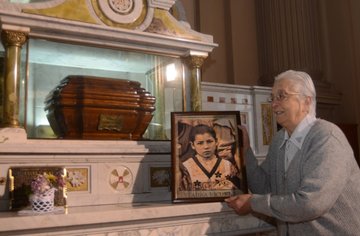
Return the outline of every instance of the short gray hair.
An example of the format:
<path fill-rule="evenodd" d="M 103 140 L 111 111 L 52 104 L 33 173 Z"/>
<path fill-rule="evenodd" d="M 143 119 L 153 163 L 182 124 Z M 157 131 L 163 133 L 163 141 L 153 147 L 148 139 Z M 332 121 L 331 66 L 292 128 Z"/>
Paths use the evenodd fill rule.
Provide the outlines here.
<path fill-rule="evenodd" d="M 275 82 L 283 79 L 287 79 L 292 81 L 294 82 L 292 87 L 296 90 L 293 92 L 297 92 L 303 94 L 301 95 L 307 96 L 312 98 L 312 102 L 310 106 L 309 114 L 315 116 L 316 116 L 316 92 L 314 84 L 310 76 L 310 75 L 305 72 L 301 71 L 288 70 L 284 72 L 275 77 Z"/>

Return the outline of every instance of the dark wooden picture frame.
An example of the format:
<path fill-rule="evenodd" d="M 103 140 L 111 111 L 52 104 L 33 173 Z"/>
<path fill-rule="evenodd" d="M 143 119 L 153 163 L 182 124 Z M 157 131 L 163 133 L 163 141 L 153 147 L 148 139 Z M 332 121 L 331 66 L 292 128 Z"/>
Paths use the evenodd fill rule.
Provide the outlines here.
<path fill-rule="evenodd" d="M 241 154 L 239 130 L 237 126 L 240 125 L 240 113 L 236 111 L 204 111 L 200 112 L 171 112 L 171 133 L 172 139 L 171 143 L 172 153 L 172 198 L 173 202 L 208 202 L 221 201 L 230 196 L 248 192 L 243 158 Z"/>

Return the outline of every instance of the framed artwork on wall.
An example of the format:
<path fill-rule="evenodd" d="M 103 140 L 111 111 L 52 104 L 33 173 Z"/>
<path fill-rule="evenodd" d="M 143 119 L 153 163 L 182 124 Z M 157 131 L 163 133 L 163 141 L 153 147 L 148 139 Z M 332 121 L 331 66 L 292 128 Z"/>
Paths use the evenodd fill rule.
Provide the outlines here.
<path fill-rule="evenodd" d="M 255 125 L 254 123 L 255 131 L 255 142 L 254 149 L 255 155 L 259 157 L 264 158 L 268 152 L 268 149 L 272 139 L 277 130 L 276 120 L 273 113 L 271 105 L 269 101 L 269 97 L 271 93 L 271 88 L 263 87 L 256 87 L 254 90 L 254 117 Z"/>
<path fill-rule="evenodd" d="M 198 202 L 221 201 L 230 196 L 247 192 L 246 175 L 240 148 L 241 144 L 241 140 L 239 135 L 240 115 L 238 111 L 204 111 L 200 112 L 171 112 L 172 156 L 172 198 L 173 202 Z"/>
<path fill-rule="evenodd" d="M 274 134 L 274 124 L 272 108 L 270 103 L 261 103 L 261 108 L 262 128 L 262 135 L 263 139 L 262 141 L 262 145 L 266 145 L 269 146 L 271 142 L 272 138 Z"/>

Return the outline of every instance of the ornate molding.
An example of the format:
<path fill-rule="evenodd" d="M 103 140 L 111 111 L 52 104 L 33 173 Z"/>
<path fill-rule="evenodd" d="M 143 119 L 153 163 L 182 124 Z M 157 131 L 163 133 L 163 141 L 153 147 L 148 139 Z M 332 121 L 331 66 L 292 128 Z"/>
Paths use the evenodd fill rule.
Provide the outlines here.
<path fill-rule="evenodd" d="M 164 10 L 168 10 L 175 4 L 176 0 L 148 0 L 149 4 L 150 7 L 164 9 Z"/>
<path fill-rule="evenodd" d="M 201 41 L 206 39 L 202 37 L 204 36 L 195 31 L 191 30 L 189 27 L 184 24 L 180 22 L 172 15 L 167 11 L 162 9 L 154 8 L 148 8 L 150 9 L 154 9 L 154 12 L 152 21 L 148 28 L 145 31 L 147 32 L 166 35 L 184 38 Z"/>
<path fill-rule="evenodd" d="M 99 24 L 100 22 L 92 12 L 89 8 L 87 1 L 89 0 L 68 0 L 52 4 L 44 3 L 44 6 L 39 5 L 39 7 L 28 5 L 21 10 L 26 13 L 45 16 L 63 19 L 69 20 L 76 21 L 84 22 L 92 24 Z"/>
<path fill-rule="evenodd" d="M 107 25 L 117 27 L 121 27 L 130 29 L 134 29 L 140 26 L 145 20 L 148 13 L 148 9 L 146 0 L 111 0 L 107 1 L 101 0 L 92 0 L 92 4 L 96 14 L 101 20 L 103 22 Z"/>
<path fill-rule="evenodd" d="M 62 41 L 91 44 L 114 46 L 124 48 L 139 49 L 145 51 L 161 48 L 160 53 L 164 53 L 178 51 L 178 45 L 181 45 L 181 56 L 185 55 L 184 46 L 186 50 L 195 50 L 209 52 L 218 45 L 213 42 L 213 37 L 193 30 L 188 23 L 184 22 L 184 18 L 178 19 L 172 15 L 174 8 L 178 9 L 179 2 L 172 0 L 124 0 L 125 2 L 113 0 L 75 0 L 52 0 L 39 3 L 19 4 L 1 1 L 0 6 L 1 24 L 14 24 L 31 29 L 29 36 L 40 38 L 50 38 Z M 135 9 L 139 13 L 140 6 L 142 6 L 140 15 L 135 14 Z M 188 39 L 192 42 L 180 40 L 180 39 Z M 171 37 L 162 37 L 164 34 Z M 141 34 L 143 32 L 152 34 Z M 120 29 L 127 29 L 123 31 Z"/>
<path fill-rule="evenodd" d="M 15 46 L 20 47 L 27 41 L 28 35 L 27 33 L 14 31 L 8 30 L 5 30 L 1 31 L 1 39 L 2 43 L 6 49 L 9 46 Z"/>
<path fill-rule="evenodd" d="M 189 56 L 185 58 L 185 60 L 186 64 L 190 66 L 192 68 L 198 69 L 201 68 L 206 58 L 205 56 Z"/>
<path fill-rule="evenodd" d="M 129 14 L 134 11 L 135 6 L 134 1 L 135 0 L 109 0 L 109 5 L 113 11 L 121 15 L 125 15 Z M 103 2 L 105 1 L 101 1 L 98 3 Z"/>

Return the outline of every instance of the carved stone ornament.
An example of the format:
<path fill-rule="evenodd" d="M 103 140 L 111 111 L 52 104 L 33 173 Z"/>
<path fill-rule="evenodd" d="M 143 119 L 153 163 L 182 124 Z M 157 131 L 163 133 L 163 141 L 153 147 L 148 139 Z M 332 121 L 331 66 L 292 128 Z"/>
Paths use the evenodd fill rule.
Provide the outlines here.
<path fill-rule="evenodd" d="M 26 34 L 22 32 L 11 31 L 7 30 L 3 30 L 1 33 L 1 40 L 4 46 L 5 47 L 12 46 L 16 46 L 21 47 L 27 40 L 27 34 Z"/>
<path fill-rule="evenodd" d="M 192 68 L 201 68 L 202 64 L 203 66 L 204 61 L 206 58 L 207 57 L 199 56 L 190 56 L 186 58 L 185 59 L 186 63 Z"/>
<path fill-rule="evenodd" d="M 111 7 L 111 9 L 120 14 L 126 14 L 130 13 L 133 9 L 134 5 L 134 1 L 130 0 L 109 0 L 109 4 Z"/>
<path fill-rule="evenodd" d="M 62 0 L 42 1 L 38 3 L 20 4 L 11 3 L 7 1 L 3 2 L 0 0 L 0 8 L 4 11 L 20 15 L 16 20 L 17 25 L 20 21 L 22 26 L 31 28 L 35 25 L 37 26 L 31 30 L 31 34 L 37 34 L 45 36 L 49 34 L 54 38 L 53 32 L 58 33 L 63 29 L 64 23 L 68 26 L 66 31 L 73 30 L 78 34 L 78 31 L 76 22 L 81 22 L 87 24 L 92 29 L 100 29 L 97 27 L 91 27 L 95 25 L 100 27 L 105 25 L 111 28 L 120 28 L 171 36 L 175 38 L 182 38 L 204 42 L 211 48 L 218 45 L 213 44 L 213 37 L 193 30 L 187 22 L 185 14 L 179 15 L 179 12 L 184 12 L 180 1 L 172 0 Z M 42 24 L 43 19 L 37 16 L 48 17 L 49 24 Z M 63 31 L 54 37 L 64 38 Z M 81 41 L 86 37 L 79 36 Z M 10 22 L 16 18 L 9 18 Z M 57 24 L 61 24 L 61 26 L 54 26 Z M 183 42 L 178 43 L 183 45 Z M 4 22 L 2 17 L 2 23 Z"/>
<path fill-rule="evenodd" d="M 121 23 L 129 24 L 134 22 L 139 19 L 142 15 L 143 14 L 143 10 L 147 8 L 143 0 L 111 0 L 107 1 L 101 0 L 97 0 L 97 2 L 103 14 L 110 20 L 114 22 Z"/>
<path fill-rule="evenodd" d="M 125 166 L 120 165 L 111 171 L 109 177 L 109 183 L 112 188 L 117 191 L 123 191 L 127 190 L 132 187 L 133 183 L 133 175 L 129 168 Z"/>
<path fill-rule="evenodd" d="M 175 4 L 176 0 L 149 0 L 148 3 L 149 1 L 149 6 L 152 7 L 161 9 L 168 10 Z"/>

